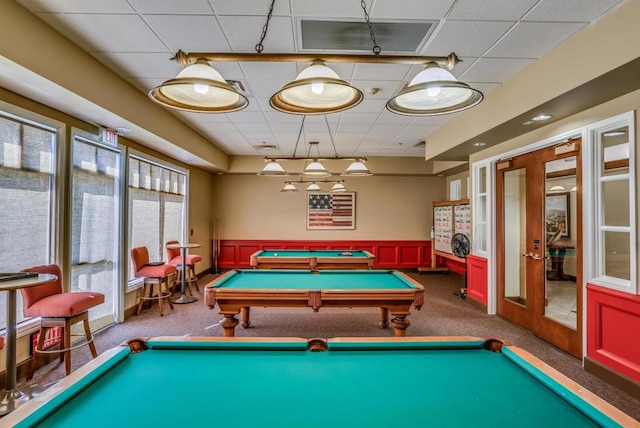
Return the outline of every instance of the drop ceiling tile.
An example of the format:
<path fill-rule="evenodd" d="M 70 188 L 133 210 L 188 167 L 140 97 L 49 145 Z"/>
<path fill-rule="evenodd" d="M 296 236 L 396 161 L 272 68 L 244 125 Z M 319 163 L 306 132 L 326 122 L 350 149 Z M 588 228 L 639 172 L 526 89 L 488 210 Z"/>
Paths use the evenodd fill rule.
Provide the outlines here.
<path fill-rule="evenodd" d="M 204 15 L 208 14 L 212 15 L 213 11 L 207 0 L 182 0 L 178 2 L 174 1 L 140 0 L 128 0 L 130 4 L 134 7 L 137 12 L 145 14 L 163 14 L 186 15 Z"/>
<path fill-rule="evenodd" d="M 272 110 L 269 104 L 269 100 L 273 94 L 279 91 L 282 87 L 288 83 L 288 80 L 274 79 L 269 80 L 263 79 L 249 79 L 248 88 L 252 95 L 257 98 L 266 100 L 266 104 L 260 103 L 261 107 L 265 110 L 265 108 Z"/>
<path fill-rule="evenodd" d="M 590 22 L 621 2 L 620 0 L 576 0 L 570 1 L 542 0 L 521 20 L 526 21 L 569 22 Z"/>
<path fill-rule="evenodd" d="M 338 133 L 349 132 L 356 132 L 367 133 L 370 129 L 372 125 L 371 123 L 357 123 L 345 122 L 340 124 L 338 128 Z"/>
<path fill-rule="evenodd" d="M 380 65 L 376 64 L 368 64 L 360 63 L 355 66 L 353 77 L 355 81 L 365 80 L 376 81 L 395 81 L 402 80 L 407 74 L 411 67 L 410 65 L 400 64 L 384 64 Z"/>
<path fill-rule="evenodd" d="M 180 50 L 187 52 L 226 52 L 230 51 L 229 43 L 225 40 L 222 29 L 220 27 L 216 18 L 212 15 L 194 16 L 196 15 L 143 15 L 143 18 L 157 35 L 172 52 L 176 52 Z"/>
<path fill-rule="evenodd" d="M 271 4 L 271 0 L 236 0 L 232 1 L 226 0 L 209 0 L 217 14 L 222 15 L 255 15 L 262 16 L 266 19 Z M 273 15 L 289 15 L 290 11 L 289 2 L 284 1 L 274 3 Z M 158 1 L 156 0 L 148 0 L 151 1 Z"/>
<path fill-rule="evenodd" d="M 487 52 L 486 57 L 509 58 L 539 58 L 555 46 L 561 43 L 569 37 L 581 29 L 585 24 L 581 23 L 537 23 L 523 22 L 517 24 L 506 36 Z M 531 43 L 531 40 L 536 40 L 536 43 Z"/>
<path fill-rule="evenodd" d="M 445 56 L 454 51 L 458 57 L 468 56 L 471 57 L 477 57 L 481 55 L 497 42 L 513 25 L 516 22 L 504 21 L 497 21 L 493 22 L 481 21 L 453 21 L 447 20 L 441 27 L 428 46 L 427 51 L 430 55 L 439 56 Z"/>
<path fill-rule="evenodd" d="M 369 14 L 372 19 L 382 19 L 386 20 L 393 19 L 443 19 L 454 3 L 454 0 L 432 0 L 428 1 L 420 0 L 403 0 L 400 6 L 397 0 L 376 0 Z"/>
<path fill-rule="evenodd" d="M 231 121 L 226 114 L 206 114 L 196 113 L 190 112 L 176 111 L 176 115 L 185 119 L 191 122 L 197 123 L 201 122 L 204 123 L 208 122 L 221 123 L 230 123 Z"/>
<path fill-rule="evenodd" d="M 401 124 L 408 125 L 415 119 L 411 116 L 401 115 L 393 113 L 385 109 L 383 112 L 381 112 L 375 121 L 375 123 L 380 124 Z"/>
<path fill-rule="evenodd" d="M 218 132 L 237 132 L 238 130 L 234 124 L 230 123 L 223 123 L 201 122 L 196 122 L 195 125 L 197 129 L 204 131 L 213 133 Z"/>
<path fill-rule="evenodd" d="M 405 125 L 383 124 L 379 124 L 375 123 L 372 127 L 367 135 L 375 135 L 379 137 L 386 137 L 390 139 L 393 138 L 404 130 L 406 127 Z"/>
<path fill-rule="evenodd" d="M 313 0 L 298 0 L 292 2 L 293 10 L 293 14 L 297 16 L 314 17 L 333 17 L 337 19 L 356 18 L 364 20 L 364 14 L 360 2 L 346 2 L 342 0 L 325 0 L 321 1 Z"/>
<path fill-rule="evenodd" d="M 227 113 L 230 120 L 235 123 L 252 123 L 261 122 L 265 120 L 264 115 L 260 112 L 246 112 L 243 110 L 231 113 Z"/>
<path fill-rule="evenodd" d="M 261 17 L 233 16 L 219 16 L 220 24 L 234 52 L 255 53 L 255 46 L 259 43 L 265 20 Z M 265 40 L 262 43 L 264 48 L 263 53 L 269 53 L 292 52 L 294 49 L 293 25 L 290 17 L 277 17 L 273 16 L 271 20 Z"/>
<path fill-rule="evenodd" d="M 68 33 L 64 33 L 72 40 L 82 39 L 90 52 L 167 52 L 167 48 L 138 15 L 108 14 L 89 15 L 85 14 L 66 14 L 56 16 L 66 26 L 74 29 Z"/>
<path fill-rule="evenodd" d="M 364 113 L 379 113 L 386 109 L 386 99 L 364 99 L 362 102 L 349 111 L 355 112 Z"/>
<path fill-rule="evenodd" d="M 448 15 L 447 19 L 495 21 L 517 21 L 540 0 L 521 0 L 517 1 L 509 0 L 458 0 L 450 14 Z"/>
<path fill-rule="evenodd" d="M 352 85 L 361 91 L 366 99 L 383 99 L 387 100 L 391 98 L 401 86 L 400 79 L 391 81 L 389 80 L 355 80 L 351 82 Z M 376 93 L 370 93 L 376 91 Z"/>
<path fill-rule="evenodd" d="M 265 120 L 262 122 L 254 122 L 238 123 L 235 125 L 238 131 L 245 133 L 252 132 L 266 132 L 271 133 L 271 129 Z"/>
<path fill-rule="evenodd" d="M 377 118 L 379 114 L 377 113 L 364 113 L 356 112 L 349 110 L 342 113 L 342 117 L 339 124 L 347 123 L 368 124 L 373 123 Z"/>
<path fill-rule="evenodd" d="M 481 83 L 469 82 L 465 82 L 475 89 L 479 90 L 486 97 L 492 92 L 496 89 L 502 85 L 499 83 Z"/>
<path fill-rule="evenodd" d="M 294 63 L 284 62 L 241 62 L 239 63 L 247 78 L 259 80 L 277 80 L 287 82 L 294 79 L 297 75 L 295 65 Z"/>
<path fill-rule="evenodd" d="M 528 65 L 535 61 L 534 59 L 517 59 L 495 58 L 482 58 L 477 61 L 462 76 L 465 81 L 497 83 L 502 83 L 506 81 L 522 70 Z"/>
<path fill-rule="evenodd" d="M 150 79 L 158 79 L 160 84 L 165 81 L 176 76 L 182 69 L 178 63 L 170 60 L 171 55 L 164 53 L 136 53 L 123 52 L 119 53 L 94 53 L 93 56 L 111 68 L 115 69 L 118 73 L 127 78 Z"/>
<path fill-rule="evenodd" d="M 263 107 L 264 115 L 268 123 L 273 124 L 288 124 L 286 125 L 293 124 L 299 129 L 302 119 L 302 117 L 298 115 L 288 114 L 277 111 L 272 109 L 269 104 L 269 99 L 259 98 L 258 101 L 261 105 Z M 265 111 L 265 105 L 269 109 Z"/>
<path fill-rule="evenodd" d="M 84 0 L 18 0 L 19 3 L 28 9 L 37 12 L 76 13 L 124 13 L 135 12 L 126 0 L 105 0 L 93 2 Z"/>
<path fill-rule="evenodd" d="M 448 114 L 432 116 L 418 117 L 413 118 L 412 127 L 413 125 L 422 126 L 441 126 L 445 124 L 457 116 L 459 114 L 453 113 L 455 114 Z"/>

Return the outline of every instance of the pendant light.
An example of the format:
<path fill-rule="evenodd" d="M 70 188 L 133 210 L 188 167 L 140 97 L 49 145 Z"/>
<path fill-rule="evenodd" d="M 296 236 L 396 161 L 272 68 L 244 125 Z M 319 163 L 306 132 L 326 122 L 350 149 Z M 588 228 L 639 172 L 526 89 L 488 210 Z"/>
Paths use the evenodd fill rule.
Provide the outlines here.
<path fill-rule="evenodd" d="M 424 70 L 414 77 L 409 84 L 387 103 L 387 109 L 396 114 L 420 116 L 438 115 L 458 112 L 474 106 L 483 100 L 483 94 L 479 91 L 462 82 L 458 81 L 450 72 L 441 68 L 435 63 L 428 63 Z"/>
<path fill-rule="evenodd" d="M 187 66 L 173 79 L 166 81 L 161 85 L 152 89 L 148 94 L 151 100 L 164 106 L 184 111 L 210 113 L 225 113 L 237 111 L 247 107 L 248 101 L 246 97 L 238 92 L 204 59 L 198 59 L 192 64 Z"/>

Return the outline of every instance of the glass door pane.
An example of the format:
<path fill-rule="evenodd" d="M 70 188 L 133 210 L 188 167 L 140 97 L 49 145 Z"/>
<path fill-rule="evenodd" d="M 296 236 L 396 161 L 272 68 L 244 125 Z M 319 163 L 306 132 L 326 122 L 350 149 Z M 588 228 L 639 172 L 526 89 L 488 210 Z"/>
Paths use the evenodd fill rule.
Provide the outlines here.
<path fill-rule="evenodd" d="M 523 255 L 526 251 L 527 229 L 526 168 L 512 170 L 504 173 L 504 209 L 503 227 L 504 231 L 504 270 L 505 277 L 504 298 L 522 305 L 526 305 L 527 283 L 526 259 Z"/>
<path fill-rule="evenodd" d="M 119 208 L 120 152 L 85 140 L 75 139 L 73 147 L 72 198 L 72 232 L 71 291 L 93 291 L 105 294 L 105 303 L 90 310 L 90 318 L 93 329 L 98 329 L 114 322 L 116 296 L 118 279 L 118 272 Z"/>

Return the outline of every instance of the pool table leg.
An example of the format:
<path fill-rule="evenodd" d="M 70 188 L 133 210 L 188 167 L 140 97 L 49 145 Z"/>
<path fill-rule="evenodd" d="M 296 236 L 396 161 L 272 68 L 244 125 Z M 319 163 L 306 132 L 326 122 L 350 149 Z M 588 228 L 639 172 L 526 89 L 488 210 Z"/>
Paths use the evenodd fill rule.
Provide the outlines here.
<path fill-rule="evenodd" d="M 383 329 L 388 328 L 389 324 L 389 312 L 388 308 L 381 307 L 380 310 L 380 318 L 379 327 Z"/>
<path fill-rule="evenodd" d="M 243 328 L 247 328 L 251 325 L 250 318 L 250 307 L 242 307 L 241 310 L 241 324 Z"/>
<path fill-rule="evenodd" d="M 235 314 L 224 314 L 224 318 L 220 325 L 224 328 L 224 337 L 234 337 L 235 333 L 235 327 L 239 322 L 237 318 L 235 318 Z"/>
<path fill-rule="evenodd" d="M 407 314 L 391 314 L 395 317 L 391 319 L 391 324 L 394 328 L 394 333 L 395 337 L 402 337 L 406 336 L 406 329 L 409 327 L 410 323 L 406 318 Z"/>

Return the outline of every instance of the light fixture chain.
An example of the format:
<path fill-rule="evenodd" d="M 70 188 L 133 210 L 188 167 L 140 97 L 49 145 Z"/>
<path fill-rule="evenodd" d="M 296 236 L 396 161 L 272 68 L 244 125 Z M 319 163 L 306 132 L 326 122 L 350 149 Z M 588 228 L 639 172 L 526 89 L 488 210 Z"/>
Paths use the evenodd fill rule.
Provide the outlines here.
<path fill-rule="evenodd" d="M 295 158 L 297 149 L 303 130 L 306 115 L 303 115 L 303 116 L 299 133 L 294 149 L 292 158 Z"/>
<path fill-rule="evenodd" d="M 328 131 L 330 138 L 331 142 L 334 152 L 335 157 L 338 158 L 339 156 L 337 152 L 333 137 L 331 133 L 331 131 L 327 116 L 328 115 L 324 115 L 326 124 L 328 129 Z"/>
<path fill-rule="evenodd" d="M 275 3 L 276 0 L 272 0 L 267 17 L 266 23 L 264 25 L 262 30 L 261 37 L 259 42 L 255 47 L 255 49 L 257 53 L 261 53 L 264 49 L 263 42 L 267 34 L 268 28 L 269 23 L 272 16 L 273 10 Z"/>
<path fill-rule="evenodd" d="M 369 32 L 374 45 L 372 50 L 375 55 L 379 55 L 381 52 L 381 48 L 377 45 L 374 33 L 372 26 L 370 22 L 369 16 L 366 9 L 366 5 L 365 0 L 361 0 L 361 6 L 363 10 L 366 22 L 368 26 Z"/>

